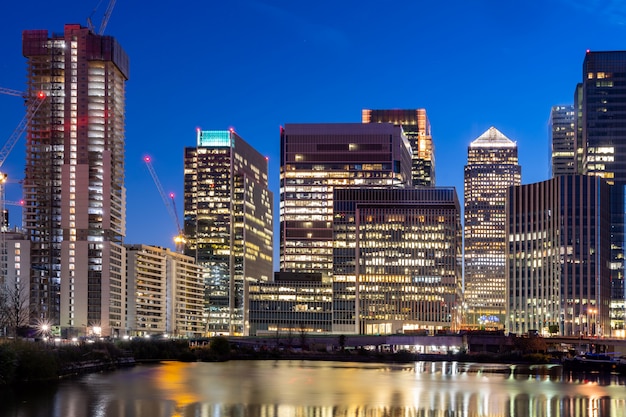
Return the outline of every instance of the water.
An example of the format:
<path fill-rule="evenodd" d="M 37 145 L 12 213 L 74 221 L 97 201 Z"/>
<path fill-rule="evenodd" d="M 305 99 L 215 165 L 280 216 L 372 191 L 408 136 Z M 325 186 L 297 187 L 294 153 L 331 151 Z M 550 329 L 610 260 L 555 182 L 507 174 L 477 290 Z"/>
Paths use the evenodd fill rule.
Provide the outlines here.
<path fill-rule="evenodd" d="M 518 368 L 512 374 L 506 365 L 471 365 L 452 362 L 436 363 L 421 362 L 399 365 L 298 361 L 232 361 L 223 363 L 169 363 L 138 366 L 113 372 L 93 374 L 43 387 L 24 389 L 18 392 L 0 392 L 0 416 L 25 417 L 168 417 L 172 416 L 197 417 L 332 417 L 543 417 L 621 417 L 626 416 L 626 381 L 625 377 L 588 375 L 563 376 L 559 367 L 541 367 L 531 374 Z"/>

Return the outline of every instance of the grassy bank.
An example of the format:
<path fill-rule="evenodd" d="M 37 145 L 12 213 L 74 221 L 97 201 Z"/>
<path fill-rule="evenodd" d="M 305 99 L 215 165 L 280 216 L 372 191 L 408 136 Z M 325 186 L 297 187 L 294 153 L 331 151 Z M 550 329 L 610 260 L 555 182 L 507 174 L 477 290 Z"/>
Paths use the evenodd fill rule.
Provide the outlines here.
<path fill-rule="evenodd" d="M 42 342 L 12 341 L 0 342 L 0 387 L 55 380 L 85 373 L 114 369 L 135 364 L 171 360 L 191 362 L 199 361 L 254 360 L 316 360 L 394 363 L 408 363 L 420 360 L 439 361 L 514 363 L 540 364 L 549 362 L 551 357 L 543 355 L 504 355 L 490 354 L 472 355 L 464 354 L 434 355 L 426 356 L 404 351 L 391 353 L 361 349 L 357 350 L 315 351 L 283 349 L 259 350 L 231 345 L 228 340 L 222 337 L 214 337 L 202 346 L 190 346 L 187 340 L 156 340 L 137 339 L 126 341 L 85 343 L 76 345 L 55 345 Z"/>

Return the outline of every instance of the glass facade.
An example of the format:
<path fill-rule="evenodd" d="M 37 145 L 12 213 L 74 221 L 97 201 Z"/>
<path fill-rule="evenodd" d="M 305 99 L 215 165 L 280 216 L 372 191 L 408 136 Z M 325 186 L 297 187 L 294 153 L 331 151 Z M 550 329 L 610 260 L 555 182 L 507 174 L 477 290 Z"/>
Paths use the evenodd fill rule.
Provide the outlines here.
<path fill-rule="evenodd" d="M 24 227 L 31 242 L 31 303 L 34 321 L 46 321 L 65 329 L 80 329 L 82 334 L 95 333 L 116 336 L 125 326 L 125 260 L 122 242 L 125 231 L 124 148 L 125 98 L 125 83 L 129 76 L 128 57 L 113 37 L 96 35 L 80 25 L 66 25 L 64 33 L 49 37 L 46 30 L 28 30 L 23 32 L 23 54 L 27 59 L 27 95 L 32 96 L 43 90 L 48 97 L 29 124 L 27 130 L 26 162 L 24 185 Z"/>
<path fill-rule="evenodd" d="M 247 282 L 270 280 L 273 272 L 273 231 L 272 227 L 273 195 L 268 189 L 267 160 L 234 132 L 230 131 L 197 131 L 197 147 L 185 148 L 184 197 L 184 227 L 187 240 L 185 253 L 193 257 L 203 269 L 205 288 L 205 312 L 206 328 L 209 335 L 219 334 L 246 335 L 249 329 L 247 314 Z"/>
<path fill-rule="evenodd" d="M 462 278 L 461 267 L 462 235 L 459 204 L 455 189 L 449 188 L 389 189 L 356 189 L 336 188 L 334 193 L 333 306 L 333 331 L 362 334 L 390 334 L 423 330 L 432 332 L 458 329 Z"/>
<path fill-rule="evenodd" d="M 411 150 L 409 142 L 399 126 L 388 124 L 287 124 L 281 131 L 280 212 L 280 270 L 296 272 L 321 272 L 324 281 L 329 282 L 332 276 L 333 248 L 333 190 L 337 187 L 364 187 L 371 188 L 406 187 L 411 184 Z"/>
<path fill-rule="evenodd" d="M 508 277 L 507 329 L 511 332 L 521 334 L 536 330 L 545 335 L 554 334 L 565 336 L 611 336 L 610 316 L 611 288 L 609 263 L 610 257 L 610 188 L 604 180 L 594 176 L 568 175 L 538 183 L 512 187 L 508 190 L 507 211 L 507 243 L 506 250 Z"/>
<path fill-rule="evenodd" d="M 576 103 L 580 102 L 580 116 L 576 127 L 580 134 L 579 148 L 581 153 L 582 174 L 595 175 L 606 179 L 609 184 L 613 185 L 611 192 L 611 217 L 612 237 L 611 248 L 612 292 L 611 325 L 614 330 L 618 330 L 621 337 L 626 336 L 624 321 L 626 306 L 626 288 L 624 284 L 624 251 L 625 247 L 624 218 L 624 189 L 626 182 L 626 137 L 624 102 L 626 94 L 626 51 L 588 51 L 583 62 L 582 81 L 576 92 Z"/>
<path fill-rule="evenodd" d="M 575 134 L 575 114 L 573 105 L 559 105 L 552 107 L 550 117 L 549 129 L 551 148 L 551 176 L 565 175 L 577 173 L 576 145 Z"/>
<path fill-rule="evenodd" d="M 432 138 L 430 123 L 425 109 L 419 109 L 403 110 L 399 109 L 383 110 L 376 110 L 362 109 L 362 123 L 391 123 L 402 127 L 411 145 L 412 151 L 412 184 L 415 186 L 435 186 L 435 155 L 434 144 Z"/>
<path fill-rule="evenodd" d="M 464 188 L 464 225 L 465 253 L 464 301 L 465 325 L 470 328 L 484 328 L 501 329 L 504 324 L 506 307 L 505 236 L 506 197 L 508 188 L 521 183 L 521 168 L 518 164 L 517 144 L 492 127 L 468 146 L 468 161 L 465 167 Z"/>
<path fill-rule="evenodd" d="M 323 282 L 320 274 L 289 273 L 277 272 L 273 282 L 259 282 L 250 284 L 250 334 L 286 337 L 290 335 L 304 340 L 307 334 L 328 333 L 332 331 L 332 284 Z"/>

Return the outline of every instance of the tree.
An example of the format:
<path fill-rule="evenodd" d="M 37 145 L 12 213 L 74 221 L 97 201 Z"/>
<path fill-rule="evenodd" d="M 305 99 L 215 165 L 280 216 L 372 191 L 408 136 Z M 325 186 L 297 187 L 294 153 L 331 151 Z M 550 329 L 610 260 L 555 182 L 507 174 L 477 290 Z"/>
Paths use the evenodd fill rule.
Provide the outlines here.
<path fill-rule="evenodd" d="M 301 349 L 303 350 L 308 350 L 306 349 L 305 349 L 306 343 L 307 330 L 304 324 L 305 323 L 300 323 L 300 329 L 299 336 Z"/>
<path fill-rule="evenodd" d="M 220 336 L 216 336 L 210 341 L 209 348 L 212 353 L 215 354 L 218 359 L 223 360 L 227 359 L 230 355 L 230 344 L 227 338 Z"/>
<path fill-rule="evenodd" d="M 346 336 L 342 334 L 342 335 L 339 336 L 339 344 L 341 351 L 344 351 L 345 349 L 346 340 Z"/>
<path fill-rule="evenodd" d="M 24 283 L 18 281 L 13 284 L 9 283 L 5 283 L 0 289 L 0 323 L 6 330 L 8 336 L 17 337 L 18 328 L 28 326 L 30 317 L 28 289 Z"/>

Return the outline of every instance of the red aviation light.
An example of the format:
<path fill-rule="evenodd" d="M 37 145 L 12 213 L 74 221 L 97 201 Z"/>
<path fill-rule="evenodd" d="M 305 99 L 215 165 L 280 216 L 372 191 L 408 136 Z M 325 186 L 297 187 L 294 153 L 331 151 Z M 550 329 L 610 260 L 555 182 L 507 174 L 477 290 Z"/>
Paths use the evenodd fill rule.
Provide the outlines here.
<path fill-rule="evenodd" d="M 149 156 L 145 156 L 144 159 L 145 162 L 147 163 L 151 162 L 151 157 Z"/>
<path fill-rule="evenodd" d="M 37 97 L 40 99 L 45 99 L 46 97 L 46 96 L 45 92 L 41 91 L 37 94 Z"/>
<path fill-rule="evenodd" d="M 170 199 L 174 199 L 175 196 L 173 192 L 172 193 L 171 191 L 169 195 Z"/>

